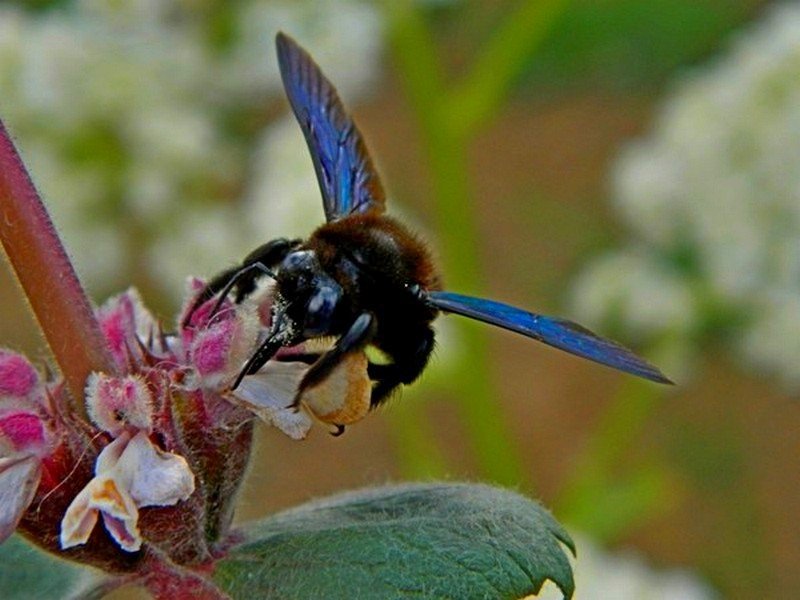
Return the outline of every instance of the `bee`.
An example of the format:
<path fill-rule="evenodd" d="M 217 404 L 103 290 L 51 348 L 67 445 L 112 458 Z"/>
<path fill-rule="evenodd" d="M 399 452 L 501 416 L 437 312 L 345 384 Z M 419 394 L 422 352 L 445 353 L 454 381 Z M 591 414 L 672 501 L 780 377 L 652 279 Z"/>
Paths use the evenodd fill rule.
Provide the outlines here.
<path fill-rule="evenodd" d="M 404 225 L 386 214 L 384 190 L 358 128 L 345 110 L 337 92 L 308 53 L 291 38 L 280 32 L 275 39 L 281 75 L 287 97 L 307 142 L 322 195 L 326 221 L 305 240 L 275 239 L 257 248 L 246 257 L 241 265 L 224 271 L 209 281 L 190 307 L 183 325 L 187 324 L 196 308 L 220 294 L 215 311 L 232 291 L 238 303 L 252 294 L 262 276 L 275 280 L 269 331 L 258 349 L 250 356 L 230 389 L 235 389 L 244 377 L 257 373 L 281 348 L 320 338 L 334 338 L 333 345 L 307 358 L 309 365 L 298 386 L 296 403 L 305 391 L 320 387 L 369 346 L 377 347 L 390 360 L 365 364 L 371 386 L 368 397 L 371 408 L 383 403 L 398 386 L 412 383 L 424 370 L 434 347 L 433 322 L 440 313 L 453 313 L 508 329 L 570 353 L 655 382 L 671 383 L 659 370 L 620 345 L 568 320 L 536 314 L 498 302 L 441 290 L 440 277 L 427 247 Z"/>

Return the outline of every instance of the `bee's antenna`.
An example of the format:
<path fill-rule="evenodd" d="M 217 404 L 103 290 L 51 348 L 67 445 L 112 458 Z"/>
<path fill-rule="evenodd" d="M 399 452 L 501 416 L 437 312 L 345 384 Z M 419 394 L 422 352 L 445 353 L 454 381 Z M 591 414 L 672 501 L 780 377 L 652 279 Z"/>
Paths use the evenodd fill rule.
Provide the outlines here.
<path fill-rule="evenodd" d="M 228 280 L 226 284 L 219 293 L 219 297 L 207 319 L 210 319 L 218 312 L 222 304 L 235 285 L 254 270 L 258 270 L 272 279 L 276 279 L 276 273 L 260 262 L 254 262 L 239 269 L 228 276 Z M 210 298 L 209 291 L 213 292 L 215 281 L 212 280 L 206 288 L 199 294 L 197 299 L 185 318 L 182 326 L 186 327 L 197 308 Z"/>
<path fill-rule="evenodd" d="M 221 291 L 219 297 L 210 314 L 209 319 L 213 317 L 219 310 L 225 299 L 235 285 L 244 277 L 254 270 L 258 270 L 272 279 L 276 279 L 276 274 L 262 263 L 256 262 L 242 268 L 233 274 L 226 286 Z"/>

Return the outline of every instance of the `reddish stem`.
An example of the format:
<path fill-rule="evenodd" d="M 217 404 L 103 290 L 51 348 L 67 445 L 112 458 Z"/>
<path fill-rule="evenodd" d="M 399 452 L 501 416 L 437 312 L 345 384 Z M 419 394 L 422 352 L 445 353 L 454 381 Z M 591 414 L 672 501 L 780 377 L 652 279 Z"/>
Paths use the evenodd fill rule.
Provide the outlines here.
<path fill-rule="evenodd" d="M 24 166 L 4 125 L 0 120 L 0 239 L 64 378 L 78 411 L 85 415 L 85 408 L 82 401 L 86 379 L 92 371 L 116 372 L 117 370 L 95 317 L 93 311 L 47 212 Z"/>
<path fill-rule="evenodd" d="M 161 553 L 149 547 L 144 561 L 141 567 L 145 587 L 156 600 L 230 600 L 230 597 L 217 587 L 209 577 L 211 570 L 211 565 L 207 565 L 203 572 L 190 570 L 173 563 Z"/>

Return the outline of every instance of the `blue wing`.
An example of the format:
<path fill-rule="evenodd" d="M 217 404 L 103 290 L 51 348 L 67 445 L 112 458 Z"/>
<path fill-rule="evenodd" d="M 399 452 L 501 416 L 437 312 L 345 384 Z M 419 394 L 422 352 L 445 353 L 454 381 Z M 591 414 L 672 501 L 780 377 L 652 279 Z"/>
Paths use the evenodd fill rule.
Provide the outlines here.
<path fill-rule="evenodd" d="M 524 335 L 570 353 L 658 383 L 672 383 L 659 369 L 648 363 L 623 346 L 597 335 L 576 323 L 563 319 L 534 314 L 502 303 L 446 292 L 429 292 L 426 297 L 430 303 L 443 311 L 455 313 L 498 326 Z"/>
<path fill-rule="evenodd" d="M 333 221 L 352 214 L 384 210 L 385 195 L 360 133 L 345 110 L 334 87 L 306 51 L 287 35 L 278 32 L 276 40 L 278 58 L 282 79 L 287 96 L 307 142 L 323 197 L 324 208 L 327 221 Z"/>

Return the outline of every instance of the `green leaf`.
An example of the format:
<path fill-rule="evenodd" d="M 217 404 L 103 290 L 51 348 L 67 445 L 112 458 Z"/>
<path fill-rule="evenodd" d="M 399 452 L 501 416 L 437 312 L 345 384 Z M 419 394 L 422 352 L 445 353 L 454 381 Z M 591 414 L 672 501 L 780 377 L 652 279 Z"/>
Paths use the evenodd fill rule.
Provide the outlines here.
<path fill-rule="evenodd" d="M 562 544 L 575 551 L 569 536 L 547 511 L 529 499 L 512 492 L 483 485 L 455 484 L 411 484 L 368 489 L 316 501 L 282 513 L 251 527 L 246 541 L 220 562 L 214 576 L 218 584 L 234 598 L 479 598 L 520 598 L 538 592 L 547 578 L 551 580 L 570 598 L 574 589 L 571 567 Z"/>
<path fill-rule="evenodd" d="M 0 546 L 0 598 L 7 600 L 28 600 L 32 598 L 39 600 L 60 600 L 77 594 L 79 590 L 87 590 L 95 578 L 97 573 L 94 569 L 83 568 L 45 553 L 27 543 L 21 537 L 14 535 Z"/>

